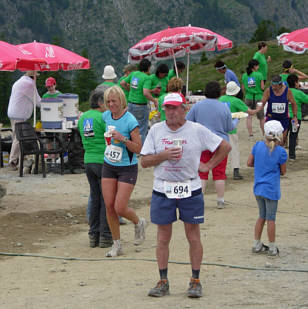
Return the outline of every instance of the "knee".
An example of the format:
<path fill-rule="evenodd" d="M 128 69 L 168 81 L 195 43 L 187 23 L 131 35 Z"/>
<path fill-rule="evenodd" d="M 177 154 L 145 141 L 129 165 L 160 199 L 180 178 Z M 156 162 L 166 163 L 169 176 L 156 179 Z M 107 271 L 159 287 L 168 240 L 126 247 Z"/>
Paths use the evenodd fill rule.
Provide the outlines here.
<path fill-rule="evenodd" d="M 165 236 L 161 237 L 159 237 L 157 241 L 157 246 L 160 248 L 164 248 L 168 247 L 170 242 L 170 238 Z"/>
<path fill-rule="evenodd" d="M 191 247 L 192 246 L 200 245 L 201 243 L 200 237 L 199 237 L 195 235 L 188 235 L 187 238 L 188 241 Z"/>

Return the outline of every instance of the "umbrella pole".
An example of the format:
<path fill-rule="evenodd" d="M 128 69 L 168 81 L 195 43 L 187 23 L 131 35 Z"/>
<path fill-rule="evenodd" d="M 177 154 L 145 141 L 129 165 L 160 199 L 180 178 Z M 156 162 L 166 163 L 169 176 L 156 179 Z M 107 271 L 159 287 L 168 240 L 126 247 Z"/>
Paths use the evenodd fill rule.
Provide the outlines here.
<path fill-rule="evenodd" d="M 36 123 L 36 98 L 37 100 L 36 93 L 36 74 L 34 74 L 34 94 L 33 92 L 34 98 L 33 102 L 34 106 L 33 121 L 33 126 L 35 129 Z"/>
<path fill-rule="evenodd" d="M 190 63 L 189 65 L 190 59 L 190 55 L 188 50 L 187 55 L 187 71 L 186 86 L 186 96 L 190 95 L 188 94 L 189 84 L 189 67 Z"/>
<path fill-rule="evenodd" d="M 176 73 L 177 79 L 179 76 L 178 75 L 178 71 L 175 58 L 174 51 L 172 48 L 173 61 L 174 59 L 174 65 Z"/>

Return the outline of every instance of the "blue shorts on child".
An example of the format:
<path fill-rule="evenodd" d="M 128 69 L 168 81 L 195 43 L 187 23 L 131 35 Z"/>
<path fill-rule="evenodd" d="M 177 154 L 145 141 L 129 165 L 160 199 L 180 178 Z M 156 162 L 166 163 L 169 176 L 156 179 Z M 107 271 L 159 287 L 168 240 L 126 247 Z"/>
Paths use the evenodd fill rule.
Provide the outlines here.
<path fill-rule="evenodd" d="M 275 221 L 278 204 L 278 200 L 272 200 L 265 198 L 261 196 L 256 196 L 256 198 L 259 208 L 259 217 L 266 220 L 270 220 Z"/>

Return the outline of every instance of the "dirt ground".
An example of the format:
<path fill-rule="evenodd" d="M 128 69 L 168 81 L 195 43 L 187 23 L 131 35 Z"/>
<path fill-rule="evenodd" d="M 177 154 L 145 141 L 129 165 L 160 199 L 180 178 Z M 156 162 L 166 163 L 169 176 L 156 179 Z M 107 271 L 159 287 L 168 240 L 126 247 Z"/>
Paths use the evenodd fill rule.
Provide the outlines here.
<path fill-rule="evenodd" d="M 134 229 L 131 223 L 121 227 L 125 255 L 115 259 L 105 259 L 106 249 L 88 247 L 88 227 L 85 217 L 89 188 L 85 174 L 70 174 L 66 175 L 50 174 L 44 180 L 41 174 L 18 177 L 17 173 L 0 169 L 0 184 L 4 195 L 0 200 L 0 309 L 17 309 L 56 308 L 60 309 L 135 308 L 308 308 L 308 237 L 307 179 L 308 161 L 308 122 L 303 122 L 299 142 L 303 149 L 297 152 L 297 160 L 292 164 L 288 164 L 287 174 L 281 179 L 282 195 L 277 216 L 277 241 L 280 251 L 280 257 L 270 259 L 265 255 L 255 255 L 251 253 L 254 225 L 257 218 L 257 206 L 252 192 L 253 180 L 253 169 L 246 167 L 246 159 L 255 141 L 249 141 L 244 120 L 239 125 L 242 171 L 245 178 L 241 181 L 233 181 L 229 168 L 225 198 L 228 206 L 222 210 L 216 209 L 216 195 L 212 183 L 205 197 L 205 223 L 200 226 L 204 251 L 201 279 L 204 289 L 204 296 L 200 299 L 188 299 L 185 294 L 191 273 L 189 262 L 188 248 L 183 229 L 183 224 L 179 221 L 174 224 L 169 267 L 170 296 L 158 299 L 148 297 L 147 292 L 159 280 L 155 257 L 156 225 L 148 224 L 146 242 L 140 248 L 132 246 Z M 130 202 L 140 216 L 144 216 L 149 222 L 149 207 L 152 183 L 152 169 L 140 169 L 139 178 Z M 253 120 L 256 140 L 261 138 L 257 121 Z M 262 241 L 268 243 L 265 233 Z M 11 257 L 2 253 L 15 253 Z M 18 254 L 29 254 L 33 256 L 18 256 Z"/>

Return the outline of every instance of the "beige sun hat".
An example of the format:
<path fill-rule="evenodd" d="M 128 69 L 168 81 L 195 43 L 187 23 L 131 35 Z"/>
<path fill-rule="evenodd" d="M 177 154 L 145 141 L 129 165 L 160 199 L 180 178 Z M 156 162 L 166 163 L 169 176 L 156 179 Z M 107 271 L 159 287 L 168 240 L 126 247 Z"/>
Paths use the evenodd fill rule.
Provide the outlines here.
<path fill-rule="evenodd" d="M 106 80 L 113 79 L 114 79 L 118 76 L 115 73 L 115 71 L 113 67 L 114 66 L 108 65 L 107 64 L 104 68 L 104 71 L 102 77 L 104 79 L 108 79 Z"/>
<path fill-rule="evenodd" d="M 238 94 L 241 89 L 234 81 L 231 81 L 227 83 L 226 88 L 226 94 L 229 95 L 234 95 Z"/>

